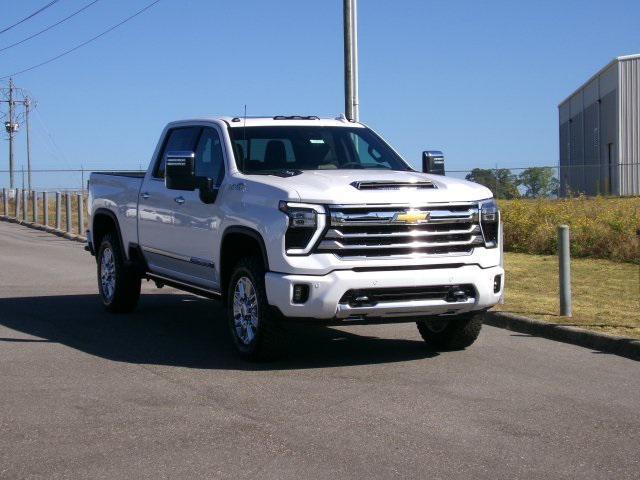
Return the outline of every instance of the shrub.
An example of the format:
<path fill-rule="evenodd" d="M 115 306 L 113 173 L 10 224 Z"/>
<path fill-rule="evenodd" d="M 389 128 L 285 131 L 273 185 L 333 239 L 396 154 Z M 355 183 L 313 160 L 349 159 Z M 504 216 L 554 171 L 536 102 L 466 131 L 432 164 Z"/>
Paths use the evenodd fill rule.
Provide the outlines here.
<path fill-rule="evenodd" d="M 564 199 L 517 199 L 500 201 L 504 226 L 505 250 L 509 251 L 534 254 L 557 254 L 557 225 L 568 224 L 570 228 L 572 256 L 581 257 L 593 257 L 640 264 L 640 197 L 597 197 L 593 198 L 579 197 Z"/>

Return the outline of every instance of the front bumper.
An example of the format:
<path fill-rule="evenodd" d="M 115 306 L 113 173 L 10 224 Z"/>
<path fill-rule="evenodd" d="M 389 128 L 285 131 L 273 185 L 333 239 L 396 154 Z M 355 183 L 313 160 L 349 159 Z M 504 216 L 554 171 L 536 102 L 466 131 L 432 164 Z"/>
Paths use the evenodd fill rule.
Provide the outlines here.
<path fill-rule="evenodd" d="M 502 267 L 482 268 L 476 265 L 467 265 L 455 268 L 443 268 L 418 270 L 372 271 L 337 270 L 323 276 L 283 274 L 271 272 L 265 273 L 266 287 L 269 304 L 278 308 L 285 317 L 327 320 L 335 319 L 348 320 L 360 320 L 385 318 L 396 319 L 404 317 L 429 316 L 446 314 L 451 315 L 486 309 L 498 303 L 504 287 L 504 271 Z M 351 305 L 340 301 L 345 293 L 350 290 L 382 289 L 387 288 L 433 287 L 444 285 L 472 285 L 475 290 L 474 296 L 456 301 L 448 301 L 444 299 L 417 299 L 379 302 L 374 305 Z M 293 289 L 296 284 L 308 285 L 309 289 L 309 298 L 304 304 L 297 304 L 292 301 Z M 494 280 L 497 275 L 501 275 L 500 289 L 494 293 Z"/>

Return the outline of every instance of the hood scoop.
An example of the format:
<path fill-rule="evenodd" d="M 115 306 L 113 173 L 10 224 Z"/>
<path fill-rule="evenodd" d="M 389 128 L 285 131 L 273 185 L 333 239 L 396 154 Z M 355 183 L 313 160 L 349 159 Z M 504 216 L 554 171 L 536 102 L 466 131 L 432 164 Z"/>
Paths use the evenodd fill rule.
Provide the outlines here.
<path fill-rule="evenodd" d="M 353 181 L 350 185 L 359 190 L 389 190 L 412 189 L 433 189 L 437 188 L 436 185 L 429 181 L 417 181 L 413 182 L 407 181 Z"/>

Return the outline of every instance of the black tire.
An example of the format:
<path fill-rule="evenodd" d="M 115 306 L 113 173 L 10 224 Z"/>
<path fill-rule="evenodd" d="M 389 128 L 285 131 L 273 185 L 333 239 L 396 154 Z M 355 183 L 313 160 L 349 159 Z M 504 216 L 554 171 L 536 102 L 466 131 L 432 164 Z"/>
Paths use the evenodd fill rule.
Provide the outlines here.
<path fill-rule="evenodd" d="M 460 350 L 472 345 L 479 335 L 482 325 L 484 316 L 484 312 L 464 315 L 447 318 L 441 318 L 430 320 L 425 320 L 417 322 L 418 329 L 424 341 L 430 346 L 436 349 L 447 350 Z"/>
<path fill-rule="evenodd" d="M 126 264 L 119 240 L 116 234 L 112 233 L 107 233 L 103 238 L 98 250 L 97 259 L 97 275 L 99 291 L 102 302 L 106 310 L 113 313 L 126 313 L 134 310 L 139 300 L 141 284 L 141 279 L 133 267 Z M 102 277 L 104 265 L 103 258 L 108 255 L 112 256 L 113 273 L 110 275 L 115 281 L 115 286 L 110 292 L 104 289 L 109 287 L 103 287 Z"/>
<path fill-rule="evenodd" d="M 241 357 L 253 361 L 261 361 L 274 360 L 283 354 L 285 341 L 283 328 L 277 313 L 268 303 L 265 286 L 265 271 L 262 261 L 255 257 L 248 257 L 239 260 L 235 266 L 231 275 L 227 290 L 227 300 L 226 304 L 229 330 L 236 350 Z M 251 283 L 255 293 L 255 298 L 257 326 L 251 322 L 252 337 L 242 336 L 247 334 L 248 326 L 242 327 L 242 319 L 248 316 L 240 317 L 237 324 L 234 312 L 234 299 L 237 286 L 242 279 L 248 279 Z M 245 309 L 246 314 L 254 309 Z"/>

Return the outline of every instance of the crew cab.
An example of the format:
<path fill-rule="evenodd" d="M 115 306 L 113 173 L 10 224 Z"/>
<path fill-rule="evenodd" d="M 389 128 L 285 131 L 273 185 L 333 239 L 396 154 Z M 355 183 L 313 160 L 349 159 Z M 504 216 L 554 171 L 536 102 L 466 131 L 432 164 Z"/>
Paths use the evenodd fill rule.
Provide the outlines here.
<path fill-rule="evenodd" d="M 329 324 L 415 322 L 426 343 L 441 349 L 467 348 L 478 337 L 484 312 L 499 301 L 504 287 L 504 271 L 501 265 L 500 212 L 488 188 L 464 180 L 415 171 L 382 138 L 365 125 L 340 118 L 277 116 L 256 118 L 205 118 L 170 122 L 162 132 L 146 173 L 109 172 L 92 174 L 89 181 L 90 225 L 87 235 L 89 251 L 96 255 L 99 293 L 105 308 L 112 312 L 129 312 L 137 306 L 142 279 L 223 301 L 232 339 L 239 354 L 252 359 L 272 358 L 283 350 L 283 324 L 286 319 Z"/>

